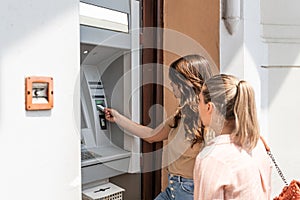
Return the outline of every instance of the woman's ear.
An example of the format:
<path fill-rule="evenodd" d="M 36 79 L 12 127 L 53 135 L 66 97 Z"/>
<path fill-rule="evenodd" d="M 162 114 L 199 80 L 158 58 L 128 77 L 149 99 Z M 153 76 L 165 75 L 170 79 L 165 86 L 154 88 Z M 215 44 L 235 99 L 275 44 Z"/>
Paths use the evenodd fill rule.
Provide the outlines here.
<path fill-rule="evenodd" d="M 212 114 L 214 108 L 214 104 L 212 102 L 208 102 L 207 105 L 207 112 L 210 114 Z"/>

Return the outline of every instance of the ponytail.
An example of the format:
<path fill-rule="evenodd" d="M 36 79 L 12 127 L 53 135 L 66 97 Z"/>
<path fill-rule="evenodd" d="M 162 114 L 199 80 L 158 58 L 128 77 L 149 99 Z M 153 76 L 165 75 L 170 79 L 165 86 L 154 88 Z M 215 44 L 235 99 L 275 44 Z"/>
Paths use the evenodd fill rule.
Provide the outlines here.
<path fill-rule="evenodd" d="M 211 124 L 214 128 L 222 130 L 224 123 L 233 122 L 234 124 L 233 132 L 230 133 L 232 138 L 233 142 L 248 151 L 251 151 L 256 145 L 259 138 L 259 128 L 256 111 L 254 92 L 252 87 L 245 81 L 238 81 L 238 79 L 231 75 L 221 74 L 213 77 L 207 81 L 206 81 L 202 90 L 203 100 L 205 104 L 212 102 L 218 112 L 217 113 L 221 116 L 224 121 L 218 123 L 218 118 L 214 118 Z"/>
<path fill-rule="evenodd" d="M 255 147 L 259 138 L 259 127 L 257 117 L 255 102 L 254 93 L 253 89 L 247 82 L 242 80 L 237 85 L 237 89 L 236 98 L 234 106 L 235 126 L 235 133 L 233 134 L 233 138 L 234 142 L 242 147 L 247 150 L 250 151 Z"/>

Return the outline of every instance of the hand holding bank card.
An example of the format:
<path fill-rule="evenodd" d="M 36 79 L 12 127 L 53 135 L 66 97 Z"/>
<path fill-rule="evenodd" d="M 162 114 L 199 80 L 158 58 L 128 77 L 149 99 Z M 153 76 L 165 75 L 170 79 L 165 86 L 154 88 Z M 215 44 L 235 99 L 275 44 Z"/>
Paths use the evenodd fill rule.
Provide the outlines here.
<path fill-rule="evenodd" d="M 97 109 L 100 111 L 104 112 L 105 108 L 105 107 L 101 105 L 97 105 Z"/>

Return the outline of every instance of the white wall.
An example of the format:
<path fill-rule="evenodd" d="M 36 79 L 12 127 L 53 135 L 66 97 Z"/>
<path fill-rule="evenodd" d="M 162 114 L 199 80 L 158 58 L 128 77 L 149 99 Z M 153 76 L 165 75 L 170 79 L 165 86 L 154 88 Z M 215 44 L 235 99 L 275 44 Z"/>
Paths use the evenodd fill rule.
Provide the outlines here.
<path fill-rule="evenodd" d="M 300 150 L 299 152 L 300 130 L 299 126 L 300 118 L 300 96 L 298 92 L 300 83 L 300 68 L 270 68 L 269 71 L 269 111 L 268 109 L 269 118 L 270 144 L 272 151 L 288 182 L 294 179 L 300 180 Z M 273 188 L 274 195 L 279 193 L 284 184 L 276 172 L 274 167 L 273 178 Z"/>
<path fill-rule="evenodd" d="M 281 0 L 271 1 L 273 0 L 261 0 L 261 25 L 262 38 L 266 44 L 268 49 L 267 54 L 267 59 L 265 65 L 268 72 L 268 81 L 267 83 L 269 88 L 268 93 L 268 124 L 270 137 L 269 141 L 272 151 L 288 182 L 294 179 L 300 180 L 300 152 L 297 147 L 300 140 L 300 129 L 299 125 L 300 119 L 300 96 L 297 91 L 300 84 L 300 20 L 300 11 L 299 13 L 300 2 L 296 0 L 285 1 Z M 283 186 L 283 183 L 274 169 L 273 176 L 273 196 L 278 195 Z"/>
<path fill-rule="evenodd" d="M 300 5 L 300 1 L 294 0 L 287 2 L 283 0 L 261 0 L 260 2 L 256 1 L 241 1 L 242 9 L 242 17 L 237 32 L 230 36 L 221 21 L 220 28 L 221 32 L 220 36 L 221 40 L 220 50 L 221 60 L 221 72 L 233 74 L 250 82 L 255 90 L 258 113 L 261 130 L 262 135 L 266 138 L 272 149 L 273 153 L 286 176 L 289 182 L 293 178 L 300 180 L 300 151 L 297 151 L 297 144 L 300 139 L 300 127 L 298 126 L 300 119 L 300 95 L 296 93 L 300 83 L 300 13 L 298 9 Z M 273 167 L 272 188 L 272 198 L 279 193 L 283 186 L 282 182 L 276 173 L 278 172 Z"/>
<path fill-rule="evenodd" d="M 81 199 L 80 188 L 80 151 L 78 126 L 79 124 L 78 109 L 79 101 L 79 25 L 78 0 L 59 0 L 45 1 L 33 0 L 25 1 L 11 0 L 1 2 L 0 11 L 0 90 L 1 94 L 0 103 L 0 152 L 1 156 L 0 177 L 1 199 L 40 199 L 51 200 L 68 199 L 72 200 Z M 46 111 L 25 111 L 25 80 L 26 76 L 48 76 L 53 77 L 54 85 L 54 109 Z"/>
<path fill-rule="evenodd" d="M 267 138 L 268 137 L 267 117 L 266 113 L 267 95 L 265 92 L 267 90 L 267 86 L 263 84 L 267 79 L 267 73 L 261 66 L 265 59 L 266 45 L 262 41 L 260 37 L 260 6 L 258 1 L 241 1 L 240 7 L 241 11 L 240 20 L 236 32 L 230 35 L 226 29 L 223 21 L 221 21 L 220 28 L 220 50 L 221 62 L 220 67 L 222 73 L 232 74 L 251 83 L 255 91 L 258 114 L 262 135 Z"/>

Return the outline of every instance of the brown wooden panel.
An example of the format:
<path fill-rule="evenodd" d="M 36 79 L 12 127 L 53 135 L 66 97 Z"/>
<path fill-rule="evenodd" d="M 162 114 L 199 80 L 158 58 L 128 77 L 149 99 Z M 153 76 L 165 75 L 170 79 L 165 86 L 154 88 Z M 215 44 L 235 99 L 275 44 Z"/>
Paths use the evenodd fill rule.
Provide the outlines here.
<path fill-rule="evenodd" d="M 215 63 L 219 68 L 219 29 L 220 1 L 192 0 L 179 1 L 169 0 L 142 0 L 142 27 L 159 27 L 173 30 L 196 41 L 201 46 L 205 49 Z M 162 38 L 167 36 L 161 32 L 144 32 L 142 38 L 144 46 L 152 46 L 153 48 L 142 50 L 142 57 L 143 71 L 143 83 L 150 82 L 154 84 L 144 85 L 142 95 L 143 107 L 142 124 L 154 127 L 163 120 L 161 112 L 157 112 L 154 108 L 149 114 L 149 108 L 155 104 L 162 104 L 167 111 L 167 115 L 173 113 L 178 103 L 171 92 L 156 83 L 163 80 L 164 85 L 169 84 L 168 75 L 163 73 L 162 69 L 157 66 L 162 62 L 165 66 L 169 66 L 169 64 L 180 56 L 176 51 L 184 52 L 185 50 L 189 51 L 189 46 L 179 42 L 172 42 L 176 50 L 174 52 L 166 50 L 162 51 L 160 47 L 166 49 L 165 46 L 173 38 Z M 142 200 L 153 199 L 161 190 L 161 170 L 155 170 L 157 171 L 144 173 L 142 177 Z M 143 161 L 143 166 L 145 170 L 160 164 L 161 155 L 154 155 Z M 142 146 L 143 153 L 152 152 L 158 149 L 162 148 L 162 143 L 154 144 L 149 144 L 143 141 Z"/>
<path fill-rule="evenodd" d="M 150 32 L 144 31 L 142 39 L 143 40 L 142 45 L 153 48 L 146 48 L 142 50 L 142 63 L 143 67 L 142 78 L 143 81 L 142 96 L 143 105 L 142 110 L 142 124 L 150 126 L 154 128 L 160 123 L 162 122 L 162 113 L 154 109 L 149 110 L 153 104 L 163 104 L 163 89 L 161 85 L 155 83 L 162 82 L 162 72 L 158 65 L 162 63 L 162 52 L 158 47 L 162 46 L 162 34 L 157 32 Z M 150 156 L 143 156 L 142 167 L 145 173 L 142 174 L 142 200 L 153 200 L 161 190 L 161 172 L 160 168 L 161 164 L 161 153 L 154 154 L 155 151 L 162 148 L 162 142 L 151 144 L 142 141 L 142 152 Z M 142 3 L 142 27 L 162 27 L 162 12 L 163 0 L 143 0 Z M 157 169 L 159 170 L 152 171 L 152 169 Z"/>

